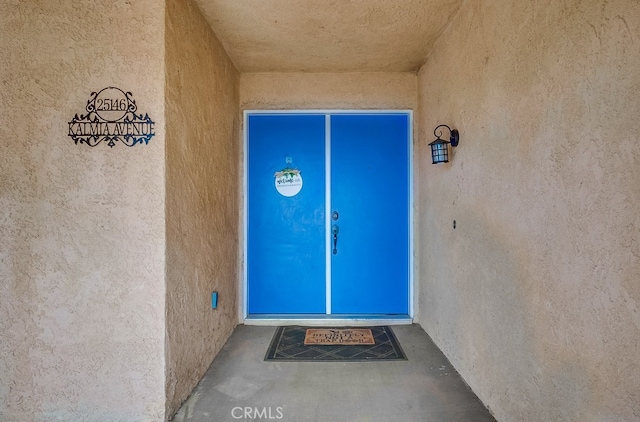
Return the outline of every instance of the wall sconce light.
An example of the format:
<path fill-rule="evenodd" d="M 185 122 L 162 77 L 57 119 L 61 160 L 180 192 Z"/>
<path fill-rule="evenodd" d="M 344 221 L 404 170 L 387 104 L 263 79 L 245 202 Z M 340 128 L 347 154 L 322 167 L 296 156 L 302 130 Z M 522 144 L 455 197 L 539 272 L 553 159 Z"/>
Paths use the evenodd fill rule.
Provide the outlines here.
<path fill-rule="evenodd" d="M 457 129 L 452 129 L 446 125 L 438 125 L 434 130 L 434 135 L 438 138 L 429 144 L 431 148 L 432 158 L 432 164 L 447 163 L 449 160 L 449 155 L 448 144 L 451 144 L 452 147 L 457 147 L 459 140 L 459 133 Z M 438 128 L 444 127 L 448 129 L 450 134 L 450 140 L 448 141 L 441 139 L 442 131 L 438 132 Z"/>

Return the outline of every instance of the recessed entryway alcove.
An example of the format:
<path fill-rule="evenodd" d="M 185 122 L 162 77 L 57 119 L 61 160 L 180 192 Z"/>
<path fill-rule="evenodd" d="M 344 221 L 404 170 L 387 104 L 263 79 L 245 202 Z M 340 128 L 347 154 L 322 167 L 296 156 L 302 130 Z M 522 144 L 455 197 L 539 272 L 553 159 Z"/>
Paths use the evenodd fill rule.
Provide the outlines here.
<path fill-rule="evenodd" d="M 639 366 L 638 213 L 640 198 L 638 102 L 640 4 L 634 1 L 388 0 L 349 1 L 289 0 L 277 3 L 258 0 L 122 0 L 106 2 L 0 1 L 0 61 L 2 65 L 0 160 L 0 356 L 0 420 L 162 421 L 170 418 L 188 397 L 244 317 L 244 110 L 413 111 L 413 281 L 412 320 L 423 328 L 499 420 L 636 420 L 640 410 Z M 147 145 L 75 145 L 69 134 L 69 122 L 87 106 L 87 97 L 109 86 L 133 93 L 137 106 L 155 122 L 155 134 Z M 459 130 L 462 141 L 444 164 L 432 165 L 428 144 L 441 123 Z M 231 373 L 225 391 L 237 393 L 249 374 Z M 340 226 L 338 249 L 349 238 Z M 344 387 L 356 394 L 364 391 L 346 381 Z M 398 374 L 409 386 L 414 374 Z M 212 309 L 212 292 L 218 292 L 217 308 Z M 431 386 L 421 383 L 419 398 Z M 243 326 L 244 333 L 265 328 Z M 264 347 L 240 341 L 240 347 Z"/>

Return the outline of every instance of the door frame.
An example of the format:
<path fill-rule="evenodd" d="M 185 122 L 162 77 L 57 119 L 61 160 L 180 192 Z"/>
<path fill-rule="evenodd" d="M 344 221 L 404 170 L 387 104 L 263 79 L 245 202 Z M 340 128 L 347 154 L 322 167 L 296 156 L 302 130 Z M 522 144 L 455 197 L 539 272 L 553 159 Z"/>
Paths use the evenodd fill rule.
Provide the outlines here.
<path fill-rule="evenodd" d="M 401 325 L 413 323 L 414 310 L 414 194 L 413 165 L 414 161 L 413 146 L 413 111 L 404 109 L 393 109 L 359 110 L 355 109 L 343 110 L 326 109 L 300 110 L 291 109 L 281 110 L 257 109 L 259 110 L 243 110 L 242 137 L 243 135 L 241 168 L 243 188 L 242 193 L 242 243 L 240 253 L 240 264 L 242 268 L 238 282 L 239 323 L 247 325 L 287 325 L 332 326 L 348 325 L 353 326 L 374 324 L 379 325 Z M 400 316 L 383 315 L 379 316 L 362 316 L 356 315 L 347 318 L 343 315 L 337 316 L 329 314 L 325 315 L 261 315 L 248 317 L 248 270 L 247 265 L 248 227 L 248 179 L 247 175 L 248 161 L 248 119 L 250 115 L 270 115 L 300 114 L 332 115 L 349 114 L 371 115 L 380 114 L 400 114 L 408 116 L 408 193 L 408 222 L 409 248 L 408 253 L 409 277 L 409 314 Z M 325 164 L 330 166 L 330 150 L 325 150 Z M 330 172 L 326 173 L 326 183 L 330 188 Z M 326 143 L 331 135 L 327 124 Z M 326 223 L 330 229 L 330 222 L 326 217 Z M 327 216 L 332 212 L 327 208 Z M 330 203 L 327 201 L 326 207 L 330 207 Z M 326 271 L 331 271 L 330 264 Z"/>

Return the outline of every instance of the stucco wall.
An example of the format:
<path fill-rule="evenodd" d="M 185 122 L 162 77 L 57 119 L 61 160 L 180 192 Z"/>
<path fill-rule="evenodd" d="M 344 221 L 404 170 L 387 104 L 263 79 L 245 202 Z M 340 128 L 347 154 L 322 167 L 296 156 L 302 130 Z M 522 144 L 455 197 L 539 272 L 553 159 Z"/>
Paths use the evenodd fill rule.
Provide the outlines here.
<path fill-rule="evenodd" d="M 420 322 L 499 421 L 636 421 L 640 419 L 640 215 L 640 129 L 637 122 L 640 111 L 640 4 L 636 1 L 554 1 L 468 0 L 441 38 L 419 74 L 419 98 L 416 188 L 419 254 Z M 443 122 L 461 130 L 461 142 L 449 164 L 432 166 L 427 144 L 434 139 L 433 128 Z"/>
<path fill-rule="evenodd" d="M 238 226 L 239 216 L 238 194 L 241 179 L 238 174 L 239 151 L 238 130 L 239 115 L 238 106 L 239 74 L 197 8 L 191 0 L 168 0 L 166 15 L 166 104 L 167 138 L 166 154 L 167 176 L 166 194 L 167 268 L 167 370 L 167 416 L 171 416 L 201 378 L 237 323 L 237 300 L 239 232 Z M 211 306 L 211 291 L 219 291 L 219 307 L 213 311 Z"/>
<path fill-rule="evenodd" d="M 164 59 L 162 44 L 164 36 L 164 5 L 154 0 L 102 2 L 0 1 L 0 260 L 0 421 L 156 421 L 164 418 L 164 125 L 163 121 Z M 110 149 L 104 142 L 93 148 L 76 144 L 67 136 L 69 120 L 84 111 L 91 92 L 113 85 L 133 93 L 139 112 L 147 113 L 156 123 L 156 136 L 147 144 L 131 148 L 119 144 Z"/>
<path fill-rule="evenodd" d="M 255 109 L 416 109 L 417 76 L 412 73 L 381 73 L 245 73 L 241 74 L 240 97 L 240 106 L 242 110 Z"/>

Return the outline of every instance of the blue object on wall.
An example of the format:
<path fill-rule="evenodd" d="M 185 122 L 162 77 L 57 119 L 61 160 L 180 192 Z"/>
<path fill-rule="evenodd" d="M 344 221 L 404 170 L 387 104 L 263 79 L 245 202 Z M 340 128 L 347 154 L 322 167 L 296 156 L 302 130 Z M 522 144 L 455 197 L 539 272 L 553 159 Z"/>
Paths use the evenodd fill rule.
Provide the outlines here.
<path fill-rule="evenodd" d="M 218 292 L 212 292 L 212 309 L 216 309 L 218 304 Z"/>

